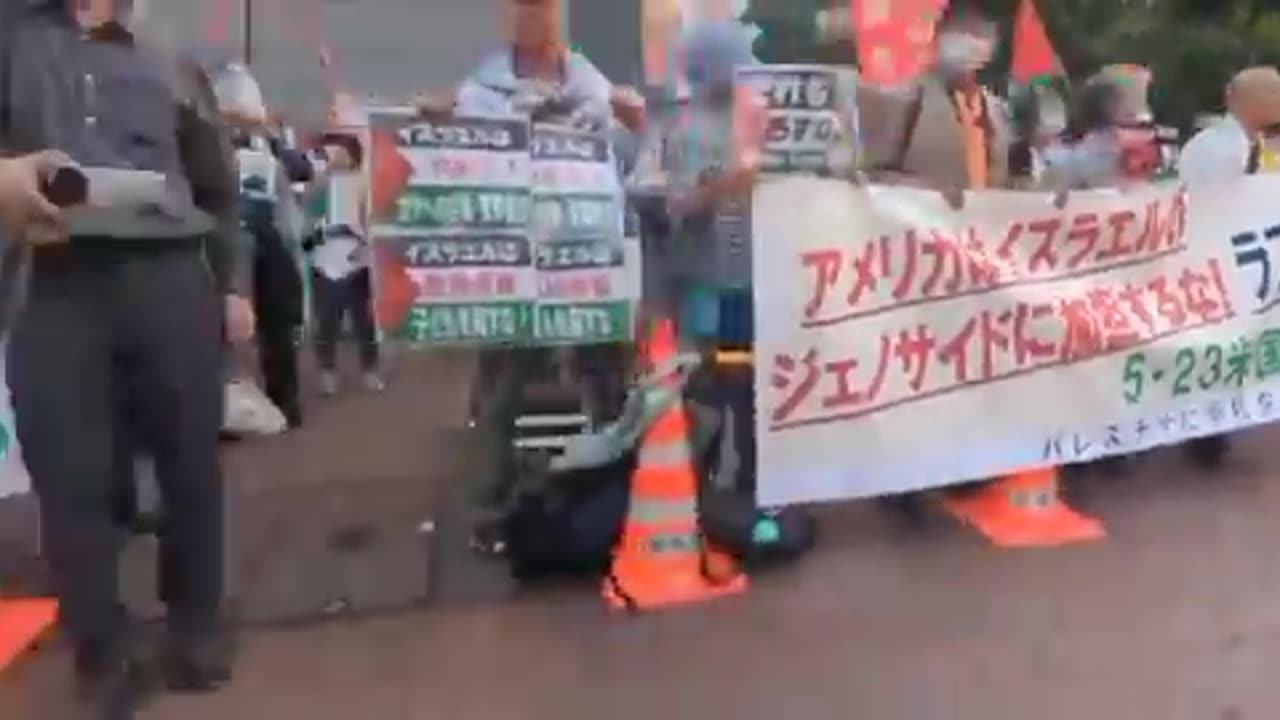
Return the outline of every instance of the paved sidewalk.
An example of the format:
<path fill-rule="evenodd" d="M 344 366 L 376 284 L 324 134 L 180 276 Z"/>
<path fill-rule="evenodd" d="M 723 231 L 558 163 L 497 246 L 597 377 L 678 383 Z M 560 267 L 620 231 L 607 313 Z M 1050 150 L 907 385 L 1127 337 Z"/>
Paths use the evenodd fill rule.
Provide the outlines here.
<path fill-rule="evenodd" d="M 421 612 L 357 623 L 249 635 L 236 684 L 218 697 L 162 701 L 146 716 L 148 720 L 273 720 L 277 718 L 412 720 L 635 720 L 702 718 L 745 720 L 878 718 L 911 720 L 1264 719 L 1274 718 L 1280 690 L 1272 675 L 1280 660 L 1280 481 L 1265 468 L 1276 465 L 1280 429 L 1254 434 L 1221 476 L 1194 476 L 1174 453 L 1160 453 L 1130 479 L 1092 481 L 1077 487 L 1080 503 L 1105 517 L 1112 537 L 1104 544 L 1043 552 L 997 552 L 940 517 L 923 530 L 897 527 L 867 503 L 827 511 L 823 545 L 804 565 L 757 582 L 746 598 L 640 619 L 609 616 L 590 586 L 525 597 L 502 605 Z M 47 703 L 63 694 L 58 653 L 47 653 L 27 663 L 0 688 L 4 718 L 51 718 Z"/>

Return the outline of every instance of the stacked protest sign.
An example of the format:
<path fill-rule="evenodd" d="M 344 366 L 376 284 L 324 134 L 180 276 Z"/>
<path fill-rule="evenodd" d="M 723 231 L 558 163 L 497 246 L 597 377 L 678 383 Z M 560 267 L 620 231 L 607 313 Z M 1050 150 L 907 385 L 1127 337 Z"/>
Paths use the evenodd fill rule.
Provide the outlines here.
<path fill-rule="evenodd" d="M 779 503 L 871 496 L 994 476 L 1024 468 L 1085 461 L 1280 420 L 1280 274 L 1272 272 L 1270 239 L 1280 237 L 1280 214 L 1272 200 L 1280 189 L 1280 178 L 1262 175 L 1191 197 L 1176 184 L 1076 193 L 1062 210 L 1044 193 L 970 192 L 963 210 L 954 210 L 935 192 L 796 177 L 762 182 L 752 202 L 755 252 L 778 260 L 756 266 L 759 483 L 762 502 Z"/>
<path fill-rule="evenodd" d="M 519 120 L 469 118 L 450 122 L 405 124 L 395 116 L 373 115 L 373 133 L 394 138 L 392 153 L 381 152 L 375 137 L 371 234 L 375 246 L 379 319 L 383 329 L 393 337 L 424 344 L 474 343 L 517 344 L 527 342 L 531 335 L 527 304 L 536 289 L 528 229 L 531 203 L 528 126 Z M 400 186 L 385 192 L 378 178 L 399 169 Z M 392 170 L 378 164 L 399 164 Z M 394 293 L 398 302 L 387 299 Z"/>
<path fill-rule="evenodd" d="M 422 345 L 504 345 L 527 346 L 591 343 L 630 339 L 638 290 L 638 251 L 629 248 L 623 237 L 623 198 L 611 149 L 604 139 L 588 133 L 539 127 L 535 130 L 518 118 L 459 117 L 440 122 L 417 121 L 394 112 L 373 112 L 371 206 L 379 323 L 391 337 Z"/>
<path fill-rule="evenodd" d="M 538 292 L 534 315 L 534 338 L 540 344 L 580 344 L 630 340 L 634 329 L 633 306 L 637 291 L 632 269 L 638 266 L 633 256 L 630 265 L 624 235 L 624 199 L 616 165 L 608 141 L 600 135 L 546 126 L 535 126 L 532 154 L 534 211 L 531 229 L 538 276 Z"/>
<path fill-rule="evenodd" d="M 737 74 L 738 86 L 754 93 L 765 102 L 767 114 L 761 169 L 767 173 L 811 173 L 824 176 L 846 176 L 853 169 L 858 141 L 857 74 L 852 68 L 818 65 L 764 65 L 740 68 Z"/>

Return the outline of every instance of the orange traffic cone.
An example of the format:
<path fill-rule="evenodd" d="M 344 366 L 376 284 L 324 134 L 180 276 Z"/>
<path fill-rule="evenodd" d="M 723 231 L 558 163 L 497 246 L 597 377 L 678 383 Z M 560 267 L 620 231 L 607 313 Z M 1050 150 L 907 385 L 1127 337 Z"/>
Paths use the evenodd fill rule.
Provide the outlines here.
<path fill-rule="evenodd" d="M 944 507 L 960 521 L 973 526 L 994 544 L 1001 547 L 1047 547 L 1105 538 L 1105 531 L 1099 520 L 1080 514 L 1069 507 L 1059 498 L 1057 469 L 1051 467 L 1014 473 L 990 482 L 975 493 L 944 499 Z"/>
<path fill-rule="evenodd" d="M 23 652 L 39 639 L 56 621 L 57 607 L 56 601 L 44 599 L 13 598 L 0 600 L 0 673 L 7 669 L 16 659 Z"/>
<path fill-rule="evenodd" d="M 611 570 L 603 586 L 604 599 L 615 609 L 638 610 L 698 602 L 745 591 L 748 581 L 731 558 L 704 545 L 700 535 L 697 514 L 698 480 L 693 468 L 689 442 L 689 422 L 682 404 L 678 400 L 645 432 L 633 478 L 628 514 Z M 666 362 L 675 355 L 674 329 L 670 321 L 660 321 L 648 343 L 648 359 L 653 368 Z"/>

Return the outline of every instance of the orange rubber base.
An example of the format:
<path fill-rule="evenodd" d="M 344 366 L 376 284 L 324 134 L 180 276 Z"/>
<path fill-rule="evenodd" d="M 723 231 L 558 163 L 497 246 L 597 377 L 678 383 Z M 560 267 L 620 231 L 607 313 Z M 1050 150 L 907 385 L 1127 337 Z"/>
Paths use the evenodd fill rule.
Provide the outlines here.
<path fill-rule="evenodd" d="M 702 571 L 696 568 L 674 572 L 656 573 L 651 566 L 643 568 L 631 567 L 625 561 L 615 566 L 613 575 L 603 580 L 602 595 L 613 610 L 649 610 L 693 604 L 743 593 L 748 589 L 748 577 L 736 571 L 722 581 L 714 581 L 707 578 Z"/>
<path fill-rule="evenodd" d="M 56 621 L 58 607 L 56 601 L 44 599 L 27 599 L 0 599 L 0 673 L 7 669 L 16 659 L 42 636 Z"/>
<path fill-rule="evenodd" d="M 1006 492 L 994 482 L 971 495 L 943 499 L 943 507 L 962 523 L 972 526 L 997 546 L 1007 548 L 1038 547 L 1054 547 L 1082 542 L 1099 540 L 1106 537 L 1105 529 L 1099 520 L 1077 512 L 1057 499 L 1048 507 L 1025 509 L 1014 507 L 1009 503 Z"/>

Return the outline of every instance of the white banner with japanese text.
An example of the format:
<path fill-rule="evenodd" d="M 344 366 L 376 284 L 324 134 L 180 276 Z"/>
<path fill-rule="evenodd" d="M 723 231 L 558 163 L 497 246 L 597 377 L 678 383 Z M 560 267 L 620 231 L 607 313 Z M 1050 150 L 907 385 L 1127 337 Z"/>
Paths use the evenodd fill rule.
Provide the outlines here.
<path fill-rule="evenodd" d="M 1000 191 L 969 193 L 962 210 L 953 209 L 938 193 L 801 177 L 770 180 L 758 186 L 753 205 L 760 500 L 772 504 L 864 497 L 940 486 L 1032 466 L 1073 463 L 1257 425 L 1280 418 L 1280 266 L 1273 271 L 1270 257 L 1280 244 L 1280 176 L 1259 176 L 1192 197 L 1176 184 L 1149 185 L 1135 190 L 1078 192 L 1060 209 L 1049 194 Z"/>

